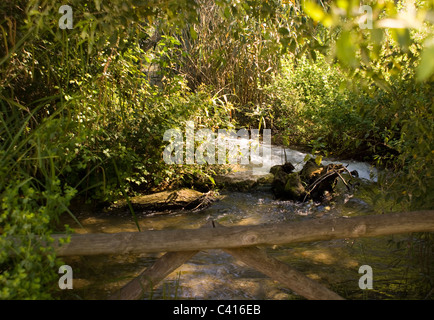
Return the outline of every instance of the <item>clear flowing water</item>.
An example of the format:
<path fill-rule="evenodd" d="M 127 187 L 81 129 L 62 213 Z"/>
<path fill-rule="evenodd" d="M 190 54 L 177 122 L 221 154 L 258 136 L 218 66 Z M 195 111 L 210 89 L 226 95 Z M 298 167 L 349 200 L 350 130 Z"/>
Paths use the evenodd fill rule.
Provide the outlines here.
<path fill-rule="evenodd" d="M 405 252 L 389 245 L 391 237 L 377 237 L 379 238 L 353 240 L 345 239 L 265 248 L 268 253 L 330 288 L 346 298 L 354 299 L 373 298 L 395 298 L 400 295 L 408 294 L 408 279 L 414 276 L 415 270 L 406 264 Z M 337 217 L 376 214 L 375 210 L 369 203 L 367 195 L 375 188 L 376 170 L 367 164 L 350 161 L 333 161 L 327 158 L 324 163 L 333 162 L 348 165 L 349 170 L 357 170 L 361 178 L 367 183 L 352 195 L 341 195 L 333 203 L 323 204 L 310 202 L 302 203 L 275 200 L 270 190 L 265 189 L 246 192 L 222 192 L 222 199 L 214 203 L 208 208 L 199 212 L 180 212 L 167 215 L 150 215 L 137 213 L 141 230 L 186 229 L 199 228 L 211 219 L 225 226 L 252 225 Z M 199 253 L 165 279 L 154 291 L 147 294 L 146 299 L 303 299 L 295 293 L 253 269 L 236 260 L 231 256 L 219 250 L 209 250 Z M 74 291 L 64 294 L 64 298 L 103 299 L 154 263 L 161 254 L 146 254 L 134 255 L 119 255 L 65 258 L 65 262 L 71 265 L 74 271 Z M 75 228 L 76 232 L 81 233 L 138 231 L 129 213 L 111 215 L 103 212 L 98 214 L 81 213 L 78 217 L 84 228 Z M 359 289 L 359 266 L 369 264 L 374 271 L 374 290 Z M 294 164 L 297 170 L 301 169 L 306 154 L 294 150 L 286 149 L 287 160 Z M 271 165 L 284 163 L 284 149 L 272 146 Z M 406 238 L 394 237 L 395 241 Z M 74 227 L 74 223 L 69 221 L 70 226 Z"/>

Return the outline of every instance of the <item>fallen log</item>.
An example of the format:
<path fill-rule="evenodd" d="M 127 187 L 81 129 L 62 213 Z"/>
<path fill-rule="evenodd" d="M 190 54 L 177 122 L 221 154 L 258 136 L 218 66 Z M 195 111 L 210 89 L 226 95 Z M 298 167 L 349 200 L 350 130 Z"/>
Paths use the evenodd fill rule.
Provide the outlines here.
<path fill-rule="evenodd" d="M 128 283 L 109 297 L 108 300 L 138 300 L 143 298 L 146 292 L 150 292 L 155 286 L 167 276 L 194 256 L 199 251 L 183 251 L 181 252 L 168 252 L 160 258 L 150 267 L 145 270 L 137 277 Z"/>
<path fill-rule="evenodd" d="M 170 191 L 165 191 L 147 195 L 141 195 L 129 198 L 130 203 L 134 210 L 149 211 L 157 211 L 161 212 L 167 210 L 178 210 L 182 209 L 191 210 L 201 209 L 211 204 L 217 197 L 213 192 L 203 193 L 195 190 L 183 188 L 185 189 Z M 127 208 L 128 204 L 127 200 L 120 200 L 112 205 L 112 209 L 118 209 Z"/>
<path fill-rule="evenodd" d="M 200 251 L 181 251 L 179 252 L 167 252 L 161 257 L 150 267 L 145 269 L 139 276 L 135 278 L 111 295 L 107 300 L 138 300 L 143 298 L 146 292 L 151 291 L 160 282 L 171 273 L 188 261 L 192 257 Z M 210 228 L 215 225 L 211 222 L 201 227 L 203 228 Z"/>
<path fill-rule="evenodd" d="M 230 254 L 234 257 L 264 274 L 286 286 L 296 293 L 310 300 L 344 300 L 343 298 L 318 282 L 309 278 L 302 273 L 292 268 L 283 262 L 268 255 L 265 251 L 255 247 L 244 248 L 224 249 L 224 251 Z"/>
<path fill-rule="evenodd" d="M 54 235 L 54 246 L 58 256 L 87 255 L 132 253 L 159 252 L 190 251 L 211 249 L 232 248 L 267 245 L 281 245 L 295 243 L 348 238 L 371 237 L 416 232 L 434 232 L 434 210 L 399 213 L 392 213 L 372 216 L 361 216 L 357 217 L 307 220 L 298 222 L 259 225 L 253 226 L 238 226 L 234 227 L 205 229 L 201 228 L 192 230 L 161 230 L 137 232 L 127 232 L 111 234 L 72 234 L 69 243 L 59 245 L 59 239 L 67 237 L 63 235 Z"/>
<path fill-rule="evenodd" d="M 268 255 L 265 251 L 255 247 L 247 247 L 249 248 L 222 249 L 235 258 L 288 287 L 296 293 L 308 299 L 315 300 L 342 300 L 343 298 L 318 282 L 313 280 L 282 262 Z M 110 296 L 108 300 L 135 300 L 142 299 L 147 291 L 148 292 L 167 276 L 195 255 L 199 251 L 183 251 L 179 252 L 171 252 L 167 253 L 160 258 L 150 267 L 145 270 L 137 277 Z M 212 226 L 216 226 L 224 228 L 216 223 L 212 223 Z M 210 225 L 206 225 L 203 227 L 210 227 Z"/>

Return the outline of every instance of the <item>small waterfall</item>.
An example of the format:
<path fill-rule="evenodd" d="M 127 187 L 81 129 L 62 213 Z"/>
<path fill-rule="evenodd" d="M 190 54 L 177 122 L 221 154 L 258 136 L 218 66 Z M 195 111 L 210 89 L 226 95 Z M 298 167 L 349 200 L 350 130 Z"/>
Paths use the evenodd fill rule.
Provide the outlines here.
<path fill-rule="evenodd" d="M 285 157 L 287 162 L 290 162 L 295 167 L 295 171 L 299 171 L 304 167 L 306 156 L 310 155 L 313 159 L 314 155 L 310 154 L 281 146 L 261 144 L 261 155 L 252 155 L 250 161 L 253 163 L 262 163 L 262 165 L 253 167 L 256 175 L 260 174 L 264 175 L 268 173 L 270 168 L 275 165 L 281 165 L 285 163 Z M 377 181 L 377 169 L 373 166 L 365 162 L 361 162 L 352 160 L 344 160 L 328 158 L 323 158 L 322 164 L 326 165 L 332 163 L 344 165 L 350 171 L 356 170 L 358 173 L 360 178 L 375 182 Z M 252 139 L 245 142 L 239 142 L 243 139 L 235 139 L 230 141 L 230 143 L 247 144 L 252 143 Z M 264 154 L 270 154 L 272 157 L 263 157 Z M 246 169 L 252 167 L 252 165 L 246 165 Z"/>

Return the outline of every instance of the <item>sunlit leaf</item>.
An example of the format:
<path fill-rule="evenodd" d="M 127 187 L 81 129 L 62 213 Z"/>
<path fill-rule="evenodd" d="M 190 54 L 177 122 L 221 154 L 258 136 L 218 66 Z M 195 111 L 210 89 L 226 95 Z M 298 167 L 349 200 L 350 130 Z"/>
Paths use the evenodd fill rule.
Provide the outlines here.
<path fill-rule="evenodd" d="M 400 45 L 400 47 L 406 50 L 408 50 L 408 48 L 411 44 L 411 41 L 409 29 L 391 29 L 390 31 L 393 39 Z"/>
<path fill-rule="evenodd" d="M 424 81 L 428 79 L 434 72 L 434 37 L 432 37 L 426 41 L 425 42 L 425 46 L 421 54 L 421 59 L 420 63 L 417 68 L 416 73 L 418 82 L 419 81 Z"/>
<path fill-rule="evenodd" d="M 193 40 L 196 40 L 198 36 L 196 31 L 195 30 L 193 26 L 190 26 L 190 34 Z"/>
<path fill-rule="evenodd" d="M 349 5 L 349 1 L 345 0 L 337 0 L 336 3 L 338 7 L 345 10 L 347 9 Z"/>
<path fill-rule="evenodd" d="M 102 0 L 94 0 L 95 5 L 96 9 L 96 10 L 100 11 L 101 9 L 101 5 L 100 1 Z"/>
<path fill-rule="evenodd" d="M 336 43 L 336 50 L 337 50 L 336 54 L 339 59 L 345 64 L 352 67 L 356 67 L 357 65 L 356 52 L 356 47 L 353 42 L 353 37 L 350 31 L 346 30 L 344 30 L 341 34 L 339 38 Z"/>
<path fill-rule="evenodd" d="M 314 2 L 312 1 L 306 1 L 304 2 L 303 3 L 303 8 L 306 13 L 315 21 L 319 22 L 324 18 L 325 14 L 323 8 Z"/>

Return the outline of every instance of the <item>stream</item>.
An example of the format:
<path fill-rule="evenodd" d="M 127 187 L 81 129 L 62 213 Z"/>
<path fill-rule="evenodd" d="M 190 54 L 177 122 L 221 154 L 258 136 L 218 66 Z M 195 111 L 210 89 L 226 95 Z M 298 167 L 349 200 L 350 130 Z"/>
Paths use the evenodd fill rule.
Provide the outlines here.
<path fill-rule="evenodd" d="M 410 263 L 405 250 L 399 249 L 391 241 L 407 240 L 403 235 L 352 240 L 348 239 L 315 242 L 265 248 L 268 253 L 348 299 L 381 299 L 412 298 L 414 289 L 410 279 L 416 278 L 417 271 Z M 377 171 L 369 165 L 361 162 L 324 159 L 323 163 L 343 163 L 350 171 L 357 170 L 364 184 L 352 194 L 343 194 L 330 203 L 325 204 L 310 202 L 303 203 L 275 200 L 269 187 L 265 186 L 246 192 L 221 191 L 222 199 L 200 212 L 183 211 L 166 215 L 152 215 L 136 212 L 141 230 L 186 229 L 199 228 L 211 219 L 225 226 L 254 225 L 335 217 L 377 214 L 369 199 L 370 192 L 376 188 Z M 170 275 L 151 292 L 147 293 L 145 299 L 285 299 L 305 299 L 289 289 L 236 260 L 231 256 L 219 250 L 208 250 L 199 253 Z M 64 258 L 65 263 L 71 265 L 74 271 L 74 290 L 61 291 L 62 299 L 104 299 L 154 263 L 162 254 L 130 254 Z M 78 233 L 98 233 L 133 232 L 137 230 L 130 213 L 111 215 L 104 213 L 74 212 L 82 225 L 81 229 L 70 217 L 64 220 Z M 299 151 L 272 146 L 271 165 L 284 164 L 284 155 L 295 167 L 296 172 L 302 168 L 306 154 Z M 362 275 L 358 272 L 360 265 L 370 265 L 373 270 L 373 290 L 363 290 L 359 288 L 359 280 Z"/>

